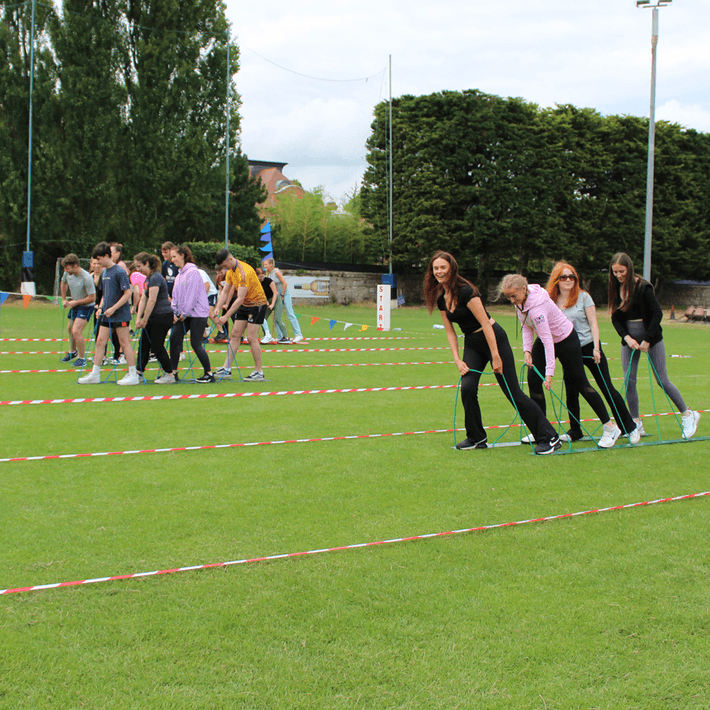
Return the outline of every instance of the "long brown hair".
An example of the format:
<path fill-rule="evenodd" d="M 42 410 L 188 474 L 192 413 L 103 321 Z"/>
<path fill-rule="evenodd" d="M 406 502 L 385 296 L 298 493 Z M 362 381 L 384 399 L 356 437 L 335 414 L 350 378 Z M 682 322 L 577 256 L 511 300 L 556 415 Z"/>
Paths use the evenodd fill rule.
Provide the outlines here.
<path fill-rule="evenodd" d="M 617 309 L 624 312 L 629 308 L 636 286 L 636 277 L 633 262 L 627 253 L 619 252 L 612 257 L 609 268 L 609 277 L 608 300 L 610 313 L 614 313 Z M 622 284 L 614 275 L 612 269 L 613 265 L 620 265 L 626 267 L 627 271 L 627 275 L 624 284 L 626 287 L 626 298 L 622 300 Z"/>
<path fill-rule="evenodd" d="M 151 274 L 156 272 L 161 266 L 161 262 L 159 260 L 156 255 L 149 254 L 146 252 L 140 252 L 133 256 L 133 261 L 138 262 L 145 265 L 147 264 L 151 271 Z"/>
<path fill-rule="evenodd" d="M 575 268 L 570 264 L 566 262 L 558 262 L 554 267 L 551 273 L 548 281 L 546 285 L 546 289 L 552 300 L 556 304 L 560 295 L 559 282 L 562 271 L 566 269 L 572 271 L 574 278 L 573 287 L 570 292 L 564 308 L 569 308 L 575 305 L 578 299 L 580 291 L 579 276 Z"/>
<path fill-rule="evenodd" d="M 474 284 L 459 275 L 458 261 L 449 253 L 444 251 L 437 251 L 431 258 L 424 276 L 423 286 L 426 305 L 430 315 L 437 306 L 437 299 L 447 291 L 451 296 L 451 311 L 455 310 L 458 303 L 458 287 L 462 285 L 468 285 L 472 288 L 474 296 L 480 297 L 480 292 Z M 442 259 L 448 262 L 450 266 L 449 274 L 445 283 L 439 283 L 433 275 L 433 262 L 438 259 Z"/>

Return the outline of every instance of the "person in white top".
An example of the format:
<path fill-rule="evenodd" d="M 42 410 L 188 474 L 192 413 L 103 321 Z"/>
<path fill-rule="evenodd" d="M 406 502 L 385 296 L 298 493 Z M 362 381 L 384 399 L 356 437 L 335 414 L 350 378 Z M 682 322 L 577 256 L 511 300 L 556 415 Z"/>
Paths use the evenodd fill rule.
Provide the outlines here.
<path fill-rule="evenodd" d="M 287 283 L 279 269 L 275 267 L 275 262 L 273 258 L 268 258 L 263 260 L 263 265 L 267 274 L 274 282 L 283 302 L 283 307 L 294 331 L 294 335 L 293 342 L 299 342 L 304 340 L 298 320 L 293 310 L 292 299 L 290 291 Z M 282 334 L 279 327 L 280 314 L 276 309 L 274 312 L 277 332 L 280 340 L 288 339 L 288 334 L 285 330 Z M 278 309 L 278 301 L 276 307 Z"/>
<path fill-rule="evenodd" d="M 565 262 L 558 262 L 553 269 L 546 286 L 551 299 L 572 323 L 582 346 L 583 363 L 590 371 L 601 393 L 606 400 L 621 432 L 629 437 L 631 444 L 640 443 L 641 429 L 632 418 L 622 396 L 613 386 L 606 358 L 602 349 L 595 305 L 591 295 L 580 288 L 579 275 L 573 266 Z M 570 383 L 566 381 L 566 403 L 570 416 L 570 428 L 566 434 L 573 442 L 583 437 L 580 421 L 579 391 Z"/>

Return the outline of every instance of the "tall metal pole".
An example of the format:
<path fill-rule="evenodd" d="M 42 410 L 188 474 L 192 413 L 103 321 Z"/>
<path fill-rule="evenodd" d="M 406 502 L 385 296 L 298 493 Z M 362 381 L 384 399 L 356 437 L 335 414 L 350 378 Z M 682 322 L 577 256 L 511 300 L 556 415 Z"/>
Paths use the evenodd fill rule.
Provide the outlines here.
<path fill-rule="evenodd" d="M 652 63 L 650 109 L 648 147 L 647 179 L 646 194 L 646 209 L 644 251 L 643 276 L 645 280 L 650 281 L 651 275 L 652 231 L 654 176 L 655 138 L 655 105 L 656 83 L 656 70 L 658 35 L 658 8 L 653 6 L 652 31 Z"/>
<path fill-rule="evenodd" d="M 28 152 L 28 176 L 27 199 L 27 228 L 26 251 L 30 251 L 31 206 L 31 188 L 32 166 L 32 150 L 33 128 L 33 88 L 34 66 L 35 8 L 35 0 L 32 3 L 31 21 L 30 74 L 29 103 L 29 129 Z"/>
<path fill-rule="evenodd" d="M 392 66 L 391 55 L 389 55 L 389 231 L 388 235 L 389 247 L 389 273 L 392 274 L 392 254 L 393 232 L 393 133 L 392 110 Z"/>
<path fill-rule="evenodd" d="M 231 76 L 230 49 L 231 37 L 228 35 L 227 44 L 227 84 L 226 107 L 227 114 L 226 117 L 226 172 L 225 181 L 226 185 L 225 190 L 225 248 L 229 247 L 229 203 L 230 181 L 230 109 L 231 87 Z"/>

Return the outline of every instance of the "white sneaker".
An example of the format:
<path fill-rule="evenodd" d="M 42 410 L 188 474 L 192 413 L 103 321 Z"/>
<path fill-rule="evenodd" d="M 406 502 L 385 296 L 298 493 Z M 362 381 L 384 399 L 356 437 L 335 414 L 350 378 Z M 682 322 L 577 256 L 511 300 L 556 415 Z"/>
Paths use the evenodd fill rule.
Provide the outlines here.
<path fill-rule="evenodd" d="M 167 373 L 169 374 L 164 374 L 154 380 L 154 384 L 175 384 L 176 382 L 174 373 Z"/>
<path fill-rule="evenodd" d="M 122 352 L 116 362 L 116 364 L 127 364 L 127 361 L 124 354 Z"/>
<path fill-rule="evenodd" d="M 91 372 L 86 375 L 82 377 L 78 378 L 77 383 L 82 385 L 89 384 L 100 384 L 101 380 L 100 374 L 95 374 Z"/>
<path fill-rule="evenodd" d="M 569 443 L 572 441 L 570 436 L 566 433 L 562 433 L 559 437 L 560 442 Z"/>
<path fill-rule="evenodd" d="M 183 361 L 185 359 L 186 355 L 185 351 L 180 352 L 179 361 Z"/>
<path fill-rule="evenodd" d="M 642 435 L 643 430 L 643 426 L 639 421 L 633 431 L 629 433 L 628 437 L 631 444 L 635 445 L 639 443 Z"/>
<path fill-rule="evenodd" d="M 682 416 L 683 438 L 690 439 L 696 432 L 699 420 L 700 420 L 700 413 L 689 409 L 689 414 L 686 416 Z"/>
<path fill-rule="evenodd" d="M 297 335 L 293 338 L 292 342 L 296 343 L 301 341 L 305 338 L 301 335 Z"/>
<path fill-rule="evenodd" d="M 524 444 L 530 444 L 535 443 L 535 439 L 534 435 L 531 433 L 526 436 L 521 438 L 521 443 Z"/>
<path fill-rule="evenodd" d="M 618 426 L 612 422 L 608 424 L 603 425 L 603 434 L 598 444 L 602 448 L 608 449 L 613 447 L 621 434 L 621 431 Z"/>
<path fill-rule="evenodd" d="M 639 435 L 642 437 L 647 435 L 647 433 L 646 433 L 641 419 L 634 419 L 638 426 L 637 427 L 639 431 Z"/>
<path fill-rule="evenodd" d="M 137 373 L 127 373 L 122 379 L 117 381 L 117 385 L 136 385 L 140 384 L 140 379 Z"/>
<path fill-rule="evenodd" d="M 263 344 L 273 343 L 274 342 L 274 338 L 271 336 L 264 336 L 266 337 L 262 338 L 260 342 Z"/>

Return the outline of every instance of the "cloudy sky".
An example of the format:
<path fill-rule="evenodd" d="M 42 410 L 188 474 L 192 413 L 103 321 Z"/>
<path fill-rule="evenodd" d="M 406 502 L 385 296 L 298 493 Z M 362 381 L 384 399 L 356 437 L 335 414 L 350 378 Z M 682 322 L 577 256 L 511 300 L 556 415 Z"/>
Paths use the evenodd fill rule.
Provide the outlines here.
<path fill-rule="evenodd" d="M 542 106 L 568 103 L 610 114 L 649 116 L 652 9 L 636 9 L 635 0 L 441 0 L 437 3 L 418 0 L 272 0 L 262 3 L 227 0 L 227 15 L 241 53 L 241 68 L 235 79 L 242 99 L 242 147 L 250 159 L 286 162 L 285 175 L 300 180 L 308 190 L 321 185 L 337 200 L 358 186 L 366 166 L 365 142 L 370 133 L 374 106 L 389 97 L 388 56 L 392 56 L 392 96 L 421 95 L 443 90 L 476 89 L 503 97 L 518 96 Z M 676 0 L 660 10 L 656 118 L 710 133 L 710 0 Z"/>

